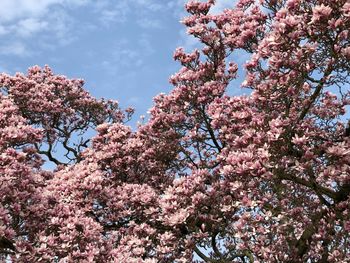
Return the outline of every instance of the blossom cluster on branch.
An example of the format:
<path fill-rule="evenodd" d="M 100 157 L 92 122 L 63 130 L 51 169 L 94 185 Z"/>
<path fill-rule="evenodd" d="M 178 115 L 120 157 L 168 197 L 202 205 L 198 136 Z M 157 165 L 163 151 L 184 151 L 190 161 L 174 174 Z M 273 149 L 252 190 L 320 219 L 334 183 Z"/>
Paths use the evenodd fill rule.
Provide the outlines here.
<path fill-rule="evenodd" d="M 0 75 L 0 257 L 10 262 L 280 262 L 350 262 L 350 124 L 347 110 L 350 104 L 350 2 L 345 0 L 240 0 L 230 9 L 214 15 L 210 10 L 215 4 L 215 0 L 187 2 L 186 9 L 190 15 L 182 20 L 191 35 L 198 39 L 201 47 L 189 53 L 179 47 L 173 57 L 183 66 L 169 81 L 174 87 L 170 93 L 156 96 L 148 120 L 134 130 L 126 124 L 134 110 L 121 110 L 116 101 L 96 100 L 83 87 L 83 81 L 54 74 L 49 67 L 31 67 L 27 74 Z M 237 76 L 240 54 L 250 55 L 249 59 L 243 66 L 246 73 L 241 87 L 250 90 L 249 95 L 230 96 L 226 89 Z M 54 163 L 56 168 L 50 172 L 43 168 L 44 161 Z M 87 137 L 92 130 L 98 133 L 92 138 Z"/>

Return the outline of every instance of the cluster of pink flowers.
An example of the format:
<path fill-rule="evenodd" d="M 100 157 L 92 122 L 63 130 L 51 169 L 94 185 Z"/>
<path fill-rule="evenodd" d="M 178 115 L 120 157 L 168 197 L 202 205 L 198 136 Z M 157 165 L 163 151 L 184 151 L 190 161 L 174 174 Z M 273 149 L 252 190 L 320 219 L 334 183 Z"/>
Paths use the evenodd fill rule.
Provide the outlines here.
<path fill-rule="evenodd" d="M 156 97 L 148 120 L 135 130 L 125 124 L 134 110 L 121 111 L 115 101 L 97 100 L 83 89 L 83 81 L 53 74 L 49 67 L 29 69 L 28 74 L 0 75 L 0 257 L 11 262 L 187 262 L 195 261 L 210 262 L 350 262 L 350 124 L 347 109 L 350 103 L 349 52 L 350 5 L 347 0 L 289 0 L 283 1 L 261 0 L 239 0 L 234 7 L 214 16 L 210 11 L 215 1 L 189 1 L 186 6 L 189 16 L 183 20 L 190 33 L 202 43 L 202 48 L 187 54 L 183 48 L 175 50 L 174 59 L 181 63 L 182 68 L 169 79 L 174 88 L 169 94 L 161 94 Z M 250 95 L 230 96 L 226 91 L 228 86 L 237 75 L 239 64 L 233 60 L 238 51 L 251 55 L 244 67 L 246 74 L 242 87 L 251 89 Z M 45 160 L 57 165 L 51 172 L 42 167 Z M 62 157 L 55 156 L 55 146 L 66 151 Z M 86 134 L 95 129 L 97 133 L 91 140 Z"/>

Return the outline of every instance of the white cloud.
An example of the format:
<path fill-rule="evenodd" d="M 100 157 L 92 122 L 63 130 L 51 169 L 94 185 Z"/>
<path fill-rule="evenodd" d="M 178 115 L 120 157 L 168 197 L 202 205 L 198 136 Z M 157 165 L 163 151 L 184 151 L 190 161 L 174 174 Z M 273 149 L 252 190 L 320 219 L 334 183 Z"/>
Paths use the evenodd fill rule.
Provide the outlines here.
<path fill-rule="evenodd" d="M 43 14 L 51 4 L 59 2 L 59 0 L 1 0 L 0 17 L 0 22 L 10 22 L 14 20 L 23 18 L 24 17 L 37 17 Z"/>
<path fill-rule="evenodd" d="M 75 40 L 79 37 L 73 29 L 82 28 L 80 19 L 72 16 L 71 11 L 76 8 L 85 9 L 90 13 L 91 19 L 82 30 L 89 31 L 97 30 L 97 26 L 111 26 L 115 27 L 118 23 L 132 22 L 143 29 L 162 28 L 162 24 L 159 19 L 159 15 L 174 10 L 179 10 L 186 0 L 97 0 L 99 1 L 91 0 L 0 0 L 0 39 L 4 48 L 14 55 L 20 55 L 24 53 L 23 49 L 33 47 L 34 39 L 37 44 L 36 48 L 53 49 L 58 46 L 63 46 L 68 44 Z"/>
<path fill-rule="evenodd" d="M 17 34 L 22 37 L 26 37 L 30 36 L 35 33 L 43 30 L 47 29 L 48 23 L 47 21 L 42 21 L 38 19 L 34 18 L 28 18 L 21 20 L 17 23 L 16 28 Z"/>
<path fill-rule="evenodd" d="M 127 19 L 127 14 L 129 10 L 129 7 L 125 1 L 121 1 L 111 6 L 109 6 L 107 2 L 104 2 L 97 4 L 96 13 L 98 13 L 99 18 L 102 23 L 106 26 L 108 26 L 112 25 L 116 23 L 122 23 L 126 21 Z"/>
<path fill-rule="evenodd" d="M 137 19 L 137 24 L 141 27 L 147 29 L 151 29 L 151 28 L 155 29 L 156 28 L 162 28 L 162 26 L 160 20 L 147 18 L 148 17 L 145 17 L 138 20 Z"/>
<path fill-rule="evenodd" d="M 4 26 L 0 24 L 0 36 L 5 35 L 10 31 Z"/>
<path fill-rule="evenodd" d="M 70 30 L 74 19 L 68 15 L 67 9 L 72 8 L 80 7 L 91 2 L 91 0 L 1 0 L 0 7 L 0 37 L 7 37 L 2 42 L 2 54 L 11 54 L 16 56 L 20 56 L 32 54 L 31 50 L 25 50 L 30 47 L 32 42 L 26 44 L 29 38 L 35 38 L 35 42 L 40 46 L 44 47 L 53 48 L 58 45 L 66 45 L 74 40 L 74 36 Z"/>
<path fill-rule="evenodd" d="M 145 8 L 154 12 L 162 10 L 164 7 L 164 3 L 161 2 L 163 1 L 151 0 L 132 0 L 128 2 L 133 2 L 138 6 L 144 8 Z M 163 4 L 160 4 L 161 3 Z"/>
<path fill-rule="evenodd" d="M 0 22 L 10 22 L 17 19 L 28 18 L 37 18 L 42 16 L 48 12 L 50 7 L 54 5 L 60 5 L 72 7 L 85 5 L 91 2 L 91 0 L 1 0 L 0 17 Z"/>
<path fill-rule="evenodd" d="M 51 13 L 50 12 L 50 17 L 49 22 L 50 30 L 56 37 L 60 42 L 62 44 L 66 42 L 73 37 L 71 31 L 70 33 L 70 29 L 73 27 L 74 21 L 75 23 L 74 18 L 70 17 L 64 10 L 57 10 Z"/>
<path fill-rule="evenodd" d="M 155 51 L 152 45 L 148 35 L 142 34 L 137 41 L 132 42 L 126 39 L 121 39 L 114 43 L 113 48 L 109 52 L 104 54 L 104 59 L 101 64 L 105 72 L 111 75 L 117 75 L 121 68 L 126 69 L 130 69 L 130 73 L 134 73 L 138 70 L 142 69 L 146 66 L 146 62 L 149 58 Z M 92 54 L 93 57 L 96 54 Z"/>
<path fill-rule="evenodd" d="M 152 45 L 148 35 L 144 34 L 142 35 L 141 35 L 138 41 L 138 45 L 142 51 L 142 53 L 144 56 L 148 56 L 154 53 L 155 51 L 155 50 Z"/>
<path fill-rule="evenodd" d="M 10 44 L 0 46 L 0 54 L 5 55 L 11 55 L 20 56 L 22 57 L 30 55 L 30 54 L 27 50 L 26 46 L 23 43 L 19 42 L 15 42 Z"/>
<path fill-rule="evenodd" d="M 108 52 L 108 56 L 106 56 L 104 62 L 103 60 L 102 65 L 110 74 L 114 74 L 120 67 L 127 68 L 132 68 L 136 66 L 140 66 L 143 64 L 143 60 L 138 51 L 138 49 L 130 47 L 130 43 L 127 40 L 123 39 L 114 44 L 112 51 Z"/>
<path fill-rule="evenodd" d="M 157 18 L 160 14 L 177 8 L 178 6 L 174 7 L 178 0 L 167 1 L 161 0 L 120 0 L 116 1 L 108 0 L 99 0 L 93 4 L 95 12 L 99 16 L 99 20 L 102 22 L 104 26 L 112 26 L 118 23 L 123 23 L 130 19 L 136 19 L 136 23 L 143 28 L 161 28 L 161 23 Z"/>

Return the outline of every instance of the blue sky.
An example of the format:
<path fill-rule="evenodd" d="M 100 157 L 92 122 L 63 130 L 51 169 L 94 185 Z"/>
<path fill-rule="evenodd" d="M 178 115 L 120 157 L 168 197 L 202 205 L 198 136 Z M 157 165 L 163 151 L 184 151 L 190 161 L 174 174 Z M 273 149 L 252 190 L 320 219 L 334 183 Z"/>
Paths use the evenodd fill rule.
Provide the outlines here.
<path fill-rule="evenodd" d="M 185 27 L 179 22 L 186 14 L 184 10 L 184 4 L 187 0 L 0 0 L 0 71 L 12 74 L 16 72 L 26 72 L 27 68 L 33 65 L 43 66 L 47 64 L 58 74 L 85 79 L 86 83 L 85 87 L 96 97 L 103 97 L 118 100 L 122 107 L 133 106 L 136 110 L 136 119 L 141 115 L 145 114 L 152 104 L 152 98 L 160 92 L 169 92 L 172 88 L 168 81 L 169 77 L 179 69 L 179 64 L 173 60 L 172 56 L 176 47 L 183 46 L 189 51 L 195 46 L 196 41 L 187 36 Z M 233 6 L 234 0 L 218 0 L 213 12 L 218 12 L 224 8 Z"/>

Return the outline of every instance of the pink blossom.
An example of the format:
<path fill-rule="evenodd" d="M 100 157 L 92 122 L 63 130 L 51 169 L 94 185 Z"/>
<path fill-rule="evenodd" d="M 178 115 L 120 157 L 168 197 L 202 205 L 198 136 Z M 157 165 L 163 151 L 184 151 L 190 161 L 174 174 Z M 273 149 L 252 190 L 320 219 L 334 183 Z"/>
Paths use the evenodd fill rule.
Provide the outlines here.
<path fill-rule="evenodd" d="M 214 15 L 210 10 L 216 1 L 188 1 L 186 8 L 190 16 L 182 21 L 189 31 L 201 44 L 201 48 L 188 53 L 182 48 L 175 50 L 174 57 L 182 66 L 169 80 L 173 88 L 169 93 L 156 96 L 148 117 L 134 129 L 126 125 L 134 111 L 130 109 L 121 110 L 116 101 L 98 100 L 85 91 L 83 81 L 54 74 L 50 68 L 34 66 L 26 74 L 0 75 L 0 258 L 16 262 L 192 262 L 198 259 L 208 262 L 321 262 L 350 262 L 347 235 L 349 231 L 350 134 L 347 111 L 350 103 L 348 54 L 349 50 L 349 4 L 339 0 L 323 1 L 319 4 L 307 0 L 269 1 L 241 0 L 233 7 Z M 244 95 L 233 95 L 241 92 L 236 73 L 242 73 Z M 236 55 L 243 53 L 250 57 L 244 66 Z M 55 146 L 68 150 L 67 156 L 59 156 Z M 53 162 L 53 171 L 45 170 L 44 162 Z M 91 139 L 90 131 L 96 131 Z"/>
<path fill-rule="evenodd" d="M 332 11 L 331 7 L 327 6 L 323 4 L 319 5 L 318 5 L 313 8 L 313 13 L 312 22 L 316 22 L 320 20 L 321 19 L 329 17 Z"/>

